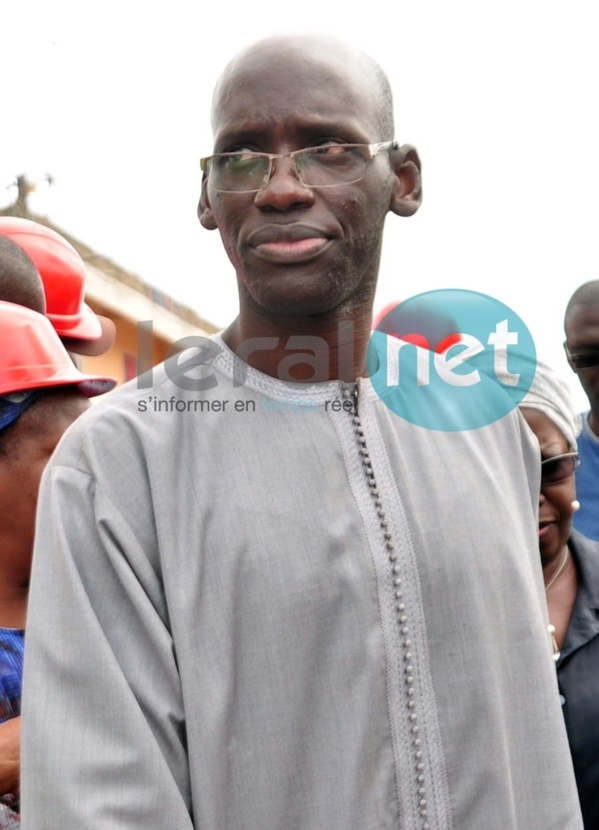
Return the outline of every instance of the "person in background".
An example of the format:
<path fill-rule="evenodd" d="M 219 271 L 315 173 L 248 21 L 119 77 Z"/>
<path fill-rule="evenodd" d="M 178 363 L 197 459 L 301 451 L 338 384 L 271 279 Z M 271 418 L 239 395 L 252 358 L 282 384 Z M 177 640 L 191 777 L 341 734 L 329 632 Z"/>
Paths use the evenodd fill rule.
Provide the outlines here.
<path fill-rule="evenodd" d="M 113 321 L 98 316 L 82 301 L 85 284 L 85 265 L 73 247 L 58 234 L 42 225 L 28 220 L 11 217 L 0 217 L 0 301 L 16 304 L 43 314 L 47 313 L 46 296 L 50 297 L 50 319 L 56 331 L 63 334 L 63 344 L 73 351 L 82 354 L 99 354 L 110 348 L 115 332 Z M 21 692 L 23 626 L 15 630 L 3 628 L 0 632 L 0 797 L 4 800 L 0 805 L 0 829 L 13 826 L 20 816 L 14 809 L 18 781 L 21 720 L 19 716 Z M 0 425 L 0 460 L 3 456 L 1 448 L 14 432 L 8 429 L 10 412 L 19 414 L 18 409 L 0 404 L 5 422 Z M 22 505 L 23 515 L 31 514 L 32 492 L 15 487 L 13 482 L 12 492 Z M 17 526 L 23 530 L 23 545 L 31 558 L 33 515 L 30 527 L 26 521 Z M 0 333 L 5 369 L 8 364 L 7 339 L 11 330 L 4 309 L 4 329 Z M 0 597 L 15 588 L 5 568 L 0 574 Z M 61 426 L 55 415 L 51 423 L 50 438 L 43 446 L 49 450 L 53 447 L 52 437 Z M 54 393 L 32 411 L 43 413 L 58 393 Z M 26 250 L 31 251 L 43 274 L 42 278 L 33 260 Z M 43 424 L 38 431 L 40 436 L 49 434 Z M 64 412 L 68 419 L 67 399 L 63 394 Z M 10 513 L 2 517 L 5 532 Z M 30 405 L 36 402 L 33 395 L 27 398 Z M 6 544 L 4 532 L 0 541 Z M 22 585 L 28 585 L 29 575 Z"/>
<path fill-rule="evenodd" d="M 15 242 L 0 233 L 0 301 L 6 301 L 27 307 L 45 315 L 46 307 L 44 287 L 37 268 L 27 253 Z"/>
<path fill-rule="evenodd" d="M 0 301 L 0 796 L 0 829 L 10 828 L 18 824 L 18 794 L 21 691 L 25 620 L 33 543 L 37 494 L 41 473 L 63 432 L 88 407 L 88 398 L 110 390 L 115 382 L 108 378 L 82 374 L 74 365 L 47 318 L 26 307 Z M 6 240 L 0 240 L 0 264 L 7 252 Z M 20 297 L 35 302 L 36 294 Z M 13 268 L 21 261 L 18 249 Z M 27 274 L 27 261 L 21 263 Z"/>
<path fill-rule="evenodd" d="M 20 817 L 16 809 L 18 802 L 20 735 L 20 717 L 14 713 L 19 711 L 22 668 L 22 634 L 20 629 L 6 636 L 16 641 L 16 650 L 12 644 L 7 652 L 5 638 L 5 629 L 0 630 L 0 802 L 0 830 L 7 830 L 19 826 Z M 43 284 L 34 263 L 21 247 L 6 236 L 0 235 L 0 300 L 4 298 L 45 314 L 45 298 Z M 4 588 L 0 582 L 0 592 Z"/>
<path fill-rule="evenodd" d="M 580 419 L 574 409 L 567 385 L 549 367 L 539 364 L 532 386 L 520 405 L 521 411 L 539 442 L 541 454 L 541 484 L 539 500 L 539 545 L 560 694 L 581 804 L 585 830 L 597 830 L 599 826 L 599 544 L 572 528 L 572 520 L 579 508 L 574 473 L 578 462 L 577 437 L 580 430 Z"/>
<path fill-rule="evenodd" d="M 30 258 L 39 272 L 45 295 L 45 311 L 68 351 L 79 355 L 101 355 L 113 345 L 116 332 L 114 322 L 109 318 L 95 313 L 84 301 L 87 276 L 84 262 L 73 246 L 58 233 L 42 224 L 18 217 L 0 217 L 0 238 L 4 237 L 16 243 Z M 6 279 L 6 290 L 0 291 L 0 299 L 23 304 L 39 311 L 38 303 L 31 305 L 18 299 L 19 285 L 23 275 L 14 272 L 10 281 Z"/>
<path fill-rule="evenodd" d="M 375 61 L 335 39 L 282 35 L 262 40 L 233 58 L 218 81 L 212 108 L 213 153 L 205 158 L 199 216 L 204 229 L 218 231 L 237 277 L 241 311 L 224 332 L 154 369 L 151 388 L 134 380 L 109 396 L 74 424 L 43 475 L 31 588 L 25 665 L 22 797 L 24 830 L 284 830 L 580 830 L 580 812 L 551 658 L 535 532 L 538 451 L 518 411 L 477 430 L 447 432 L 424 429 L 395 415 L 376 392 L 367 370 L 372 314 L 386 216 L 412 216 L 421 202 L 420 158 L 412 146 L 394 141 L 392 98 L 387 78 Z"/>
<path fill-rule="evenodd" d="M 583 414 L 582 431 L 577 442 L 581 463 L 576 473 L 576 487 L 581 508 L 574 518 L 574 527 L 589 538 L 599 541 L 599 279 L 582 284 L 571 297 L 566 308 L 564 324 L 566 339 L 564 345 L 569 365 L 576 374 L 589 401 L 589 410 Z"/>

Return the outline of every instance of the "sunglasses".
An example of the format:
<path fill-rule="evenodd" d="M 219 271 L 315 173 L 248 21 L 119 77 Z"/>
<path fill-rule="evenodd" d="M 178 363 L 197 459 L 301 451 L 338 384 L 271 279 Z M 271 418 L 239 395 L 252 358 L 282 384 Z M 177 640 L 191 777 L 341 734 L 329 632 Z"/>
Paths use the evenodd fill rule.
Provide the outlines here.
<path fill-rule="evenodd" d="M 599 350 L 592 351 L 584 353 L 571 353 L 566 341 L 563 343 L 569 365 L 575 372 L 580 369 L 592 368 L 599 366 Z"/>
<path fill-rule="evenodd" d="M 545 459 L 541 463 L 541 487 L 548 486 L 561 483 L 572 476 L 580 463 L 579 455 L 575 452 L 570 452 Z"/>

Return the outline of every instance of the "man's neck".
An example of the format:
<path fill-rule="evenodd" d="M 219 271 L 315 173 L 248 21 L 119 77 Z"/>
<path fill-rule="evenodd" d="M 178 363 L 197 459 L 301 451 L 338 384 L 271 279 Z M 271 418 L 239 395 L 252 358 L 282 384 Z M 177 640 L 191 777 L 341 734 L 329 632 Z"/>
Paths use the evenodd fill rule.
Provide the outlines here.
<path fill-rule="evenodd" d="M 3 581 L 0 591 L 0 627 L 21 629 L 25 627 L 25 623 L 28 593 L 28 585 L 19 580 L 14 579 Z"/>
<path fill-rule="evenodd" d="M 371 314 L 369 310 L 351 319 L 345 319 L 337 315 L 302 318 L 271 319 L 261 320 L 258 326 L 255 320 L 246 321 L 241 315 L 223 333 L 223 339 L 236 355 L 246 363 L 264 374 L 287 381 L 310 383 L 323 382 L 340 379 L 349 383 L 366 374 L 366 358 L 371 329 Z"/>
<path fill-rule="evenodd" d="M 588 418 L 589 427 L 594 434 L 599 437 L 599 414 L 594 413 L 592 409 L 589 413 Z"/>

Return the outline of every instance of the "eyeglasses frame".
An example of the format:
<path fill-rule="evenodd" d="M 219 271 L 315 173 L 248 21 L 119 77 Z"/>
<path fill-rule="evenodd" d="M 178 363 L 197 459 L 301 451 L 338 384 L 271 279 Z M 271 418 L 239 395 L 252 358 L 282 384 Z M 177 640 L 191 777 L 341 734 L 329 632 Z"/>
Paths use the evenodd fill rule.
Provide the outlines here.
<path fill-rule="evenodd" d="M 559 454 L 541 460 L 541 486 L 548 486 L 550 487 L 559 484 L 568 479 L 574 474 L 576 469 L 580 466 L 580 457 L 578 451 L 571 451 L 571 452 Z M 574 458 L 574 464 L 572 473 L 562 478 L 552 482 L 543 482 L 542 473 L 543 465 L 560 460 L 565 458 Z"/>
<path fill-rule="evenodd" d="M 308 151 L 317 150 L 330 145 L 321 145 L 296 150 L 289 153 L 277 154 L 258 152 L 247 152 L 246 155 L 250 157 L 256 157 L 268 159 L 269 165 L 264 181 L 260 188 L 247 190 L 222 190 L 215 187 L 216 192 L 231 193 L 258 193 L 268 185 L 273 173 L 273 161 L 276 159 L 289 158 L 292 162 L 293 171 L 298 180 L 306 187 L 313 189 L 320 189 L 340 186 L 357 182 L 363 178 L 364 172 L 359 178 L 348 181 L 342 181 L 326 185 L 311 185 L 304 182 L 301 177 L 294 160 L 296 156 Z M 366 144 L 341 144 L 337 146 L 348 148 L 359 148 L 368 153 L 368 157 L 363 158 L 365 162 L 371 161 L 377 154 L 386 150 L 399 148 L 399 143 L 395 140 Z M 239 155 L 239 151 L 213 154 L 200 159 L 200 168 L 205 176 L 209 176 L 208 164 L 212 159 Z"/>

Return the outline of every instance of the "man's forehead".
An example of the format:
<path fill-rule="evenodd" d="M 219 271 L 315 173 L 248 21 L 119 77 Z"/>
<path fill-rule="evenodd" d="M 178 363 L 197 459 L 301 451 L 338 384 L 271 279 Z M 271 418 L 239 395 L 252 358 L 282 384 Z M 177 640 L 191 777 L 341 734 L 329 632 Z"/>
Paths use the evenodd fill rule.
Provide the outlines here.
<path fill-rule="evenodd" d="M 344 67 L 349 70 L 355 61 L 363 61 L 365 56 L 358 49 L 335 38 L 324 36 L 315 36 L 287 35 L 266 38 L 250 45 L 238 53 L 229 61 L 222 74 L 216 87 L 233 76 L 243 77 L 246 73 L 266 70 L 275 63 L 289 64 L 296 67 L 298 71 L 312 64 Z"/>
<path fill-rule="evenodd" d="M 566 333 L 569 345 L 595 345 L 599 346 L 599 297 L 595 302 L 581 303 L 572 307 L 566 321 Z"/>
<path fill-rule="evenodd" d="M 326 37 L 285 36 L 265 39 L 249 47 L 231 60 L 220 77 L 214 92 L 212 114 L 213 129 L 216 133 L 224 120 L 234 107 L 237 115 L 244 99 L 248 99 L 248 109 L 255 108 L 255 101 L 260 102 L 260 115 L 277 120 L 286 114 L 277 110 L 283 100 L 292 113 L 294 105 L 299 105 L 298 96 L 313 98 L 315 112 L 319 104 L 331 107 L 336 99 L 335 91 L 343 91 L 345 100 L 349 96 L 362 99 L 365 107 L 376 112 L 377 81 L 373 67 L 362 53 L 338 40 Z M 293 89 L 294 99 L 287 98 L 287 92 Z M 349 109 L 352 103 L 348 100 L 345 109 Z"/>
<path fill-rule="evenodd" d="M 341 137 L 351 143 L 370 143 L 377 138 L 373 126 L 368 130 L 363 117 L 358 117 L 351 108 L 329 106 L 325 100 L 319 110 L 304 105 L 296 99 L 288 104 L 287 100 L 282 106 L 272 100 L 256 109 L 247 101 L 234 108 L 222 107 L 214 122 L 214 144 L 221 152 L 224 146 L 242 143 L 255 144 L 265 151 L 278 152 L 273 148 L 279 142 L 293 144 L 301 148 L 322 137 Z M 318 102 L 318 95 L 311 100 Z"/>

